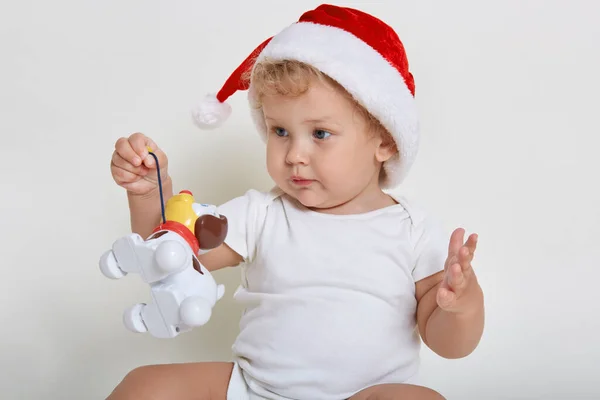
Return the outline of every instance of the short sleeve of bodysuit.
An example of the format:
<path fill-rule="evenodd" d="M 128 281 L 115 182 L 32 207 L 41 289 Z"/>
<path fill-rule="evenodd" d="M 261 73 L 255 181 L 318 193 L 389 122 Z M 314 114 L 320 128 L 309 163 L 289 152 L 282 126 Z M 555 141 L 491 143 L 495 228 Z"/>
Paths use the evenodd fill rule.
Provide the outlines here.
<path fill-rule="evenodd" d="M 245 262 L 250 262 L 254 257 L 261 224 L 265 217 L 268 203 L 270 197 L 269 193 L 262 192 L 252 189 L 241 196 L 232 199 L 218 207 L 218 211 L 220 215 L 224 215 L 228 221 L 228 232 L 224 242 L 243 258 Z"/>
<path fill-rule="evenodd" d="M 444 265 L 447 258 L 450 235 L 446 231 L 438 220 L 429 216 L 425 216 L 413 226 L 414 254 L 414 263 L 412 275 L 415 282 L 434 274 L 444 269 Z"/>
<path fill-rule="evenodd" d="M 413 263 L 411 271 L 413 279 L 416 282 L 432 275 L 444 269 L 444 264 L 447 257 L 450 236 L 439 220 L 430 215 L 412 202 L 401 196 L 396 199 L 402 204 L 409 214 L 411 219 L 410 239 L 413 247 Z"/>

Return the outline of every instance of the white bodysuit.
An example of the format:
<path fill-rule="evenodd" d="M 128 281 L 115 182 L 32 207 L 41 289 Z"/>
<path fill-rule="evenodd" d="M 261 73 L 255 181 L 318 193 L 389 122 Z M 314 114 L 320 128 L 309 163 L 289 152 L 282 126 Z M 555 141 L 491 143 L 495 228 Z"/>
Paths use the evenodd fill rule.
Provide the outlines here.
<path fill-rule="evenodd" d="M 346 399 L 362 389 L 376 384 L 408 382 L 418 372 L 420 341 L 416 327 L 415 282 L 442 270 L 447 254 L 449 237 L 438 224 L 400 197 L 395 198 L 399 204 L 366 213 L 353 215 L 336 215 L 314 212 L 276 189 L 267 193 L 251 190 L 219 207 L 219 213 L 228 217 L 229 227 L 226 243 L 243 257 L 241 285 L 233 297 L 246 307 L 240 322 L 240 332 L 232 348 L 236 365 L 230 384 L 228 399 L 238 400 L 258 398 L 308 400 Z"/>

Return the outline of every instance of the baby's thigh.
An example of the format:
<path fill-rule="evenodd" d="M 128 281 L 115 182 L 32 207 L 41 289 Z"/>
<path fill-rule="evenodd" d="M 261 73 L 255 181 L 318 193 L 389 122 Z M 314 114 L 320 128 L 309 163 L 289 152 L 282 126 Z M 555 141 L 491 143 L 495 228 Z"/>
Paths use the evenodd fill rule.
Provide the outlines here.
<path fill-rule="evenodd" d="M 106 400 L 122 400 L 137 399 L 168 400 L 175 399 L 179 400 L 214 399 L 226 399 L 228 385 L 234 363 L 218 362 L 172 364 L 144 366 L 135 369 L 128 374 L 109 396 Z"/>
<path fill-rule="evenodd" d="M 351 397 L 349 400 L 397 400 L 401 399 L 430 400 L 445 400 L 445 398 L 435 391 L 425 387 L 408 384 L 382 384 L 380 385 L 376 385 L 363 390 Z"/>

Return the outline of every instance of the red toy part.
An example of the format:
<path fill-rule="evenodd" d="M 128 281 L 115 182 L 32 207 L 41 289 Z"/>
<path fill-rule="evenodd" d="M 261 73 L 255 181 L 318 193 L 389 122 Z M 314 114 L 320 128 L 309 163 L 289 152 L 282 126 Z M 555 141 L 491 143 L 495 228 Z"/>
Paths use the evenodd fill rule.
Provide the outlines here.
<path fill-rule="evenodd" d="M 154 229 L 153 234 L 154 234 L 160 231 L 170 231 L 178 234 L 185 239 L 190 246 L 192 250 L 194 255 L 197 255 L 199 251 L 199 244 L 198 240 L 192 232 L 184 225 L 178 222 L 174 221 L 167 221 L 161 224 Z"/>

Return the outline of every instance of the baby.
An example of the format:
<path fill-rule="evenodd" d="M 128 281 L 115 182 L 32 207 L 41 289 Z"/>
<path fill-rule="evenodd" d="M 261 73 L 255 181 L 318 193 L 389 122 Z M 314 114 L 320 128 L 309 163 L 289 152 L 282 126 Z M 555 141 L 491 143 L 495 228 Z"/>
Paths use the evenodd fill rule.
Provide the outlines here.
<path fill-rule="evenodd" d="M 233 346 L 234 361 L 144 366 L 131 371 L 110 395 L 108 399 L 295 399 L 299 400 L 384 399 L 442 399 L 439 393 L 418 384 L 420 340 L 443 358 L 465 357 L 477 347 L 483 331 L 484 317 L 483 293 L 471 266 L 478 238 L 474 233 L 466 239 L 462 227 L 447 236 L 434 220 L 402 196 L 393 196 L 384 191 L 400 184 L 414 161 L 419 141 L 414 99 L 414 84 L 402 43 L 394 31 L 375 17 L 354 9 L 321 5 L 275 36 L 265 41 L 236 69 L 212 102 L 208 98 L 195 113 L 196 122 L 203 127 L 216 126 L 229 112 L 224 101 L 238 90 L 248 90 L 253 119 L 266 144 L 267 169 L 276 186 L 268 192 L 252 190 L 220 206 L 218 212 L 229 219 L 229 231 L 224 244 L 198 258 L 209 271 L 242 265 L 242 282 L 234 297 L 244 305 L 239 334 Z M 161 219 L 156 168 L 147 146 L 159 157 L 165 200 L 174 194 L 166 156 L 150 138 L 138 133 L 117 140 L 111 166 L 114 180 L 127 190 L 133 231 L 146 238 Z"/>

